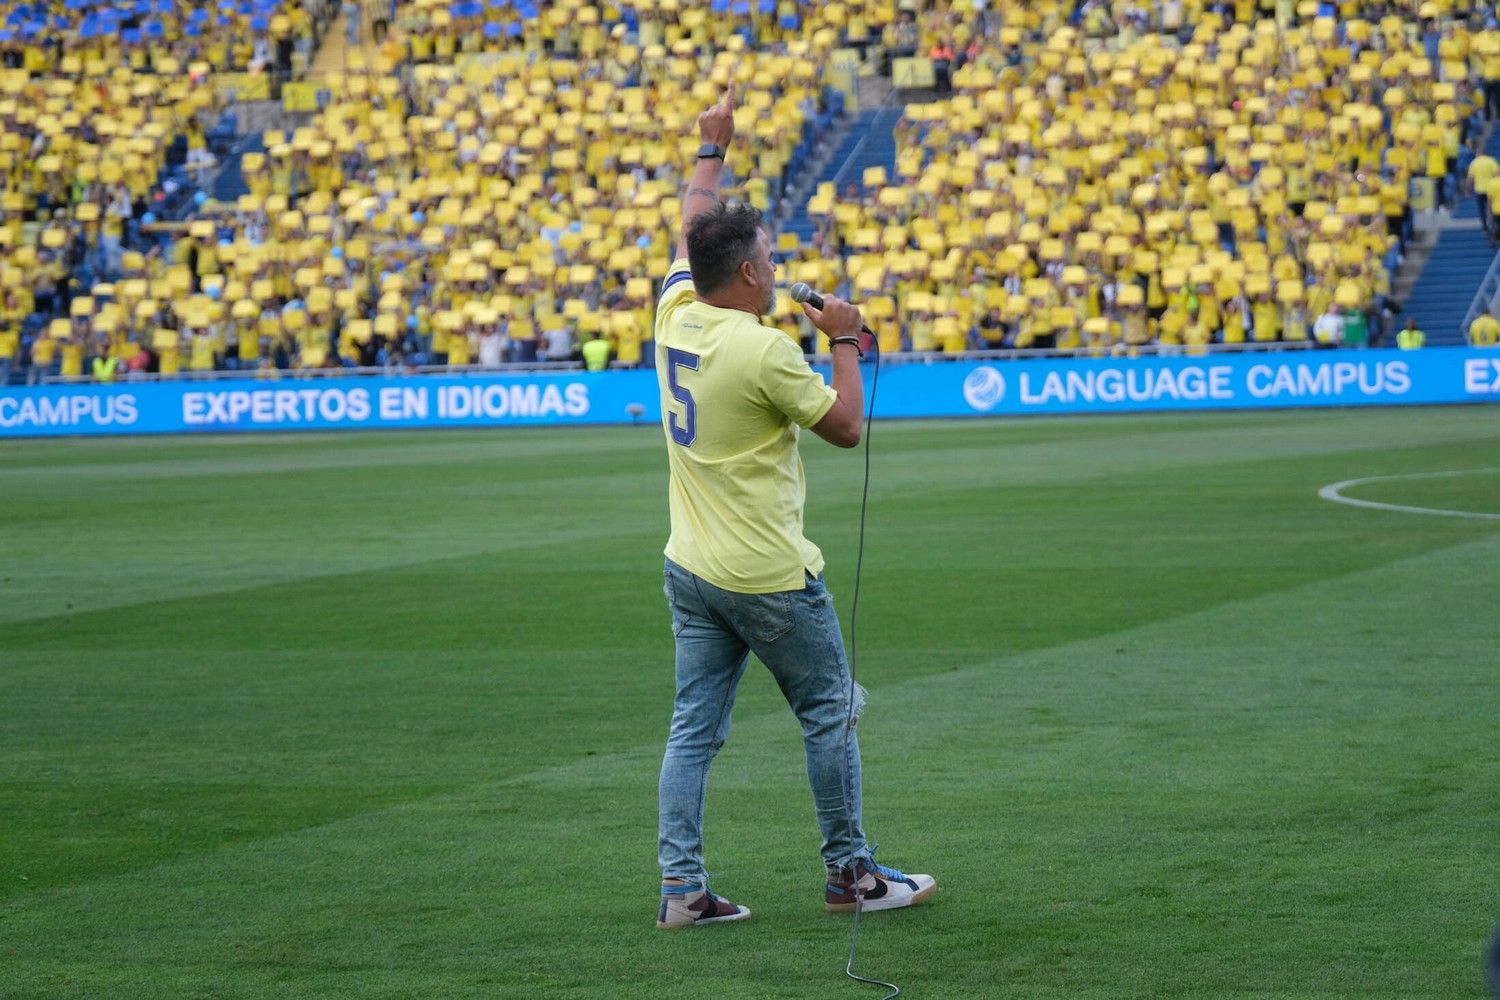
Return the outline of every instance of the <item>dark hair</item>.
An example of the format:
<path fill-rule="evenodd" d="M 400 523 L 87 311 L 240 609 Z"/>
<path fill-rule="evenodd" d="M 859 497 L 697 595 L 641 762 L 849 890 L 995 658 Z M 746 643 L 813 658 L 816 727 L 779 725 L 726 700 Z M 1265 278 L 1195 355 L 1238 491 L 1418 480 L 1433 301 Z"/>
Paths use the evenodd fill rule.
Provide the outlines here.
<path fill-rule="evenodd" d="M 728 284 L 741 265 L 755 254 L 759 232 L 764 224 L 761 212 L 745 202 L 728 205 L 722 203 L 692 219 L 687 232 L 688 259 L 695 288 L 699 293 L 712 293 Z"/>

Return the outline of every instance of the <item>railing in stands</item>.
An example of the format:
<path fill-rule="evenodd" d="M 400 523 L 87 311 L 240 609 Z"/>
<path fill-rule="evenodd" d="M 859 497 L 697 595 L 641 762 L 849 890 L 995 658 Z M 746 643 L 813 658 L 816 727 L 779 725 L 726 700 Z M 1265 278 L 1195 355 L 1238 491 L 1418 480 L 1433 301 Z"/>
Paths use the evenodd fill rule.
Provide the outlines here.
<path fill-rule="evenodd" d="M 1461 323 L 1460 334 L 1467 340 L 1470 326 L 1479 315 L 1489 311 L 1496 298 L 1500 293 L 1500 255 L 1496 255 L 1480 285 Z"/>
<path fill-rule="evenodd" d="M 182 371 L 167 375 L 156 373 L 133 373 L 116 377 L 116 383 L 172 381 L 274 380 L 414 375 L 469 376 L 580 371 L 585 370 L 582 361 L 509 363 L 495 366 L 467 365 L 380 366 L 301 369 L 274 369 L 274 375 L 266 376 L 255 370 Z M 883 364 L 940 364 L 962 361 L 1097 357 L 1103 359 L 1121 357 L 1116 354 L 1094 354 L 1086 349 L 1002 349 L 951 353 L 929 352 L 893 352 L 881 356 Z M 1203 357 L 1218 354 L 1263 353 L 1310 350 L 1318 346 L 1310 342 L 1273 342 L 1269 343 L 1213 344 L 1191 350 L 1180 345 L 1141 345 L 1130 357 Z M 95 381 L 91 375 L 71 376 L 42 376 L 39 384 L 89 384 Z M 615 370 L 627 370 L 637 367 L 614 362 L 609 367 Z M 808 356 L 815 361 L 826 360 L 826 353 Z"/>
<path fill-rule="evenodd" d="M 866 143 L 870 137 L 868 129 L 852 149 L 833 178 L 834 192 L 838 191 L 845 180 L 854 163 L 858 162 L 860 156 Z M 876 110 L 876 117 L 898 102 L 897 92 L 893 89 L 885 98 Z"/>
<path fill-rule="evenodd" d="M 882 355 L 882 363 L 942 363 L 951 361 L 1018 360 L 1052 358 L 1185 357 L 1199 357 L 1221 353 L 1226 354 L 1307 350 L 1319 346 L 1310 341 L 1249 342 L 1234 344 L 1210 344 L 1190 349 L 1182 345 L 1147 344 L 1133 348 L 1130 353 L 1112 351 L 1099 353 L 1086 348 L 1056 349 L 999 349 L 970 351 L 955 353 L 927 352 L 892 352 Z"/>

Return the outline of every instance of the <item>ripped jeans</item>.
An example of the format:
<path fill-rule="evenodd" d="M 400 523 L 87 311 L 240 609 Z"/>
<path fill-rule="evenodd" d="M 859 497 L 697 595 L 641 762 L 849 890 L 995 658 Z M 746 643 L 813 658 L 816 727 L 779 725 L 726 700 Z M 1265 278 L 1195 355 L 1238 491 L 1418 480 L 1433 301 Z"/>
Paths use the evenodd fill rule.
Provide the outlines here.
<path fill-rule="evenodd" d="M 861 824 L 861 773 L 857 737 L 847 727 L 851 683 L 838 618 L 822 577 L 807 576 L 805 589 L 765 594 L 745 594 L 722 590 L 667 559 L 664 570 L 664 583 L 676 644 L 676 699 L 660 777 L 659 860 L 663 876 L 706 885 L 701 839 L 709 764 L 728 738 L 735 694 L 751 651 L 768 667 L 802 727 L 809 778 L 821 835 L 824 864 L 841 867 L 871 855 Z"/>

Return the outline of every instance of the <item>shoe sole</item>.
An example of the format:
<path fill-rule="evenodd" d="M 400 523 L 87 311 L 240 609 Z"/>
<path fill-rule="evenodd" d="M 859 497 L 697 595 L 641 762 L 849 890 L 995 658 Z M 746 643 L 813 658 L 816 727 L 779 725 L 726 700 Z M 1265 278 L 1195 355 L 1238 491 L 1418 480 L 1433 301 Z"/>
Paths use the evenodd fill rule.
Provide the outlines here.
<path fill-rule="evenodd" d="M 902 908 L 919 904 L 932 896 L 936 890 L 936 883 L 918 891 L 911 896 L 898 900 L 892 900 L 888 897 L 867 901 L 862 905 L 862 912 L 872 912 Z M 825 903 L 826 911 L 832 913 L 853 913 L 858 903 Z"/>
<path fill-rule="evenodd" d="M 751 916 L 751 911 L 745 910 L 737 914 L 706 918 L 689 923 L 670 923 L 657 921 L 655 926 L 659 929 L 670 930 L 680 930 L 713 923 L 741 921 L 747 919 Z"/>

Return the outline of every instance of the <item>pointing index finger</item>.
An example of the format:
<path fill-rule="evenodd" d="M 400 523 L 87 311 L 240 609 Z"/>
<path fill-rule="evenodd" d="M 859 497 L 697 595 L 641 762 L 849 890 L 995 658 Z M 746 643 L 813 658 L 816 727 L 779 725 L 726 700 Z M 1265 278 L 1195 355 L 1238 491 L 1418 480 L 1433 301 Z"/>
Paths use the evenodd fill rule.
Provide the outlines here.
<path fill-rule="evenodd" d="M 731 109 L 735 106 L 737 84 L 735 80 L 731 77 L 727 84 L 723 98 L 723 103 Z"/>

